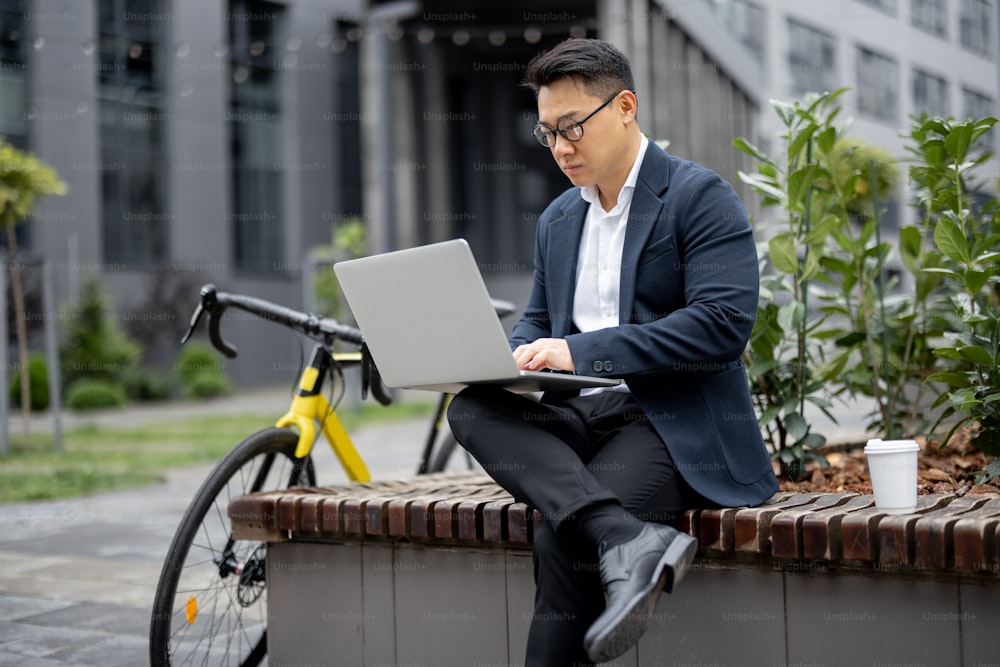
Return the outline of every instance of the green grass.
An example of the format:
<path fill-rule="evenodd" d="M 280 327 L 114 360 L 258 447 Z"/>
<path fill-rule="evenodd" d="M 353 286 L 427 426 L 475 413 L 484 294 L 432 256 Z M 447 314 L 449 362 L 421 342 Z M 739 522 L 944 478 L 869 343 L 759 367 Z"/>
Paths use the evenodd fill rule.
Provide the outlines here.
<path fill-rule="evenodd" d="M 139 486 L 163 480 L 166 469 L 216 461 L 251 433 L 273 425 L 276 417 L 249 414 L 158 423 L 136 428 L 99 428 L 94 426 L 68 431 L 63 435 L 63 452 L 56 452 L 52 434 L 34 434 L 28 446 L 13 437 L 8 457 L 0 459 L 0 503 L 64 498 Z M 366 424 L 424 416 L 429 416 L 433 408 L 427 404 L 405 403 L 384 407 L 364 403 L 359 411 L 339 414 L 348 432 Z"/>

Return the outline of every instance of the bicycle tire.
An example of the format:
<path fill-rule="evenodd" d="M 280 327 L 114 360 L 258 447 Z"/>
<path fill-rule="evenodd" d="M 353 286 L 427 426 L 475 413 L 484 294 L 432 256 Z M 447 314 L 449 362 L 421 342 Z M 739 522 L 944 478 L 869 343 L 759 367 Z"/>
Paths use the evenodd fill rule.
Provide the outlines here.
<path fill-rule="evenodd" d="M 442 472 L 446 469 L 452 456 L 456 450 L 462 451 L 466 457 L 466 467 L 471 470 L 473 467 L 471 457 L 464 449 L 460 447 L 450 429 L 445 428 L 439 438 L 439 442 L 432 453 L 427 470 L 428 473 Z"/>
<path fill-rule="evenodd" d="M 150 658 L 152 667 L 174 667 L 198 664 L 254 666 L 262 664 L 266 654 L 266 543 L 232 540 L 228 504 L 232 498 L 249 492 L 315 484 L 315 472 L 310 457 L 299 460 L 294 457 L 297 435 L 288 429 L 270 428 L 251 435 L 229 452 L 213 469 L 200 488 L 181 521 L 168 550 L 155 594 L 150 627 Z"/>

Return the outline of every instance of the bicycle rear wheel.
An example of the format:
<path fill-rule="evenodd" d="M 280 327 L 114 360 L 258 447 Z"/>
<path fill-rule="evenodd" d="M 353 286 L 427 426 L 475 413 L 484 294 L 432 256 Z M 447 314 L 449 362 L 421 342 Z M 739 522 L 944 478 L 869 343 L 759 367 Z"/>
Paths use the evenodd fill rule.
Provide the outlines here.
<path fill-rule="evenodd" d="M 448 467 L 452 457 L 457 451 L 464 460 L 464 469 L 469 470 L 474 470 L 474 465 L 473 460 L 470 454 L 463 448 L 459 444 L 450 430 L 446 426 L 438 437 L 438 441 L 431 455 L 427 468 L 427 473 L 432 473 L 445 471 Z"/>
<path fill-rule="evenodd" d="M 242 667 L 264 664 L 266 653 L 266 543 L 232 539 L 228 505 L 233 498 L 251 492 L 315 484 L 315 472 L 309 457 L 299 460 L 294 455 L 298 435 L 287 429 L 271 428 L 251 435 L 225 456 L 205 480 L 185 514 L 170 545 L 155 595 L 150 628 L 150 656 L 153 667 L 188 665 L 238 665 Z"/>

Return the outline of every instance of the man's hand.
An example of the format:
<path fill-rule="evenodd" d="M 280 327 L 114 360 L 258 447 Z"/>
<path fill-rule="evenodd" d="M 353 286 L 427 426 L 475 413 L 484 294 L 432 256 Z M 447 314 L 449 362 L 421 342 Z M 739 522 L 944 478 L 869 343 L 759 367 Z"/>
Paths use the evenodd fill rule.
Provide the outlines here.
<path fill-rule="evenodd" d="M 519 369 L 534 371 L 547 369 L 575 372 L 575 368 L 568 345 L 564 339 L 550 338 L 540 338 L 530 343 L 518 346 L 514 351 L 513 355 Z"/>

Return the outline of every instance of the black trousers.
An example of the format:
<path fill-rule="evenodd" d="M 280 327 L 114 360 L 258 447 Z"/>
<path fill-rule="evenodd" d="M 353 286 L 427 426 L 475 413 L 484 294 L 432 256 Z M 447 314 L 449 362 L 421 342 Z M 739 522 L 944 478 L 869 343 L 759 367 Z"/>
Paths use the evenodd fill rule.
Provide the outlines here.
<path fill-rule="evenodd" d="M 525 665 L 532 667 L 591 665 L 582 646 L 587 629 L 605 607 L 598 566 L 597 547 L 578 535 L 573 517 L 590 504 L 616 499 L 629 513 L 642 520 L 671 524 L 678 520 L 684 510 L 705 503 L 681 478 L 663 443 L 630 393 L 608 391 L 547 404 L 500 389 L 469 387 L 453 399 L 447 417 L 455 437 L 507 492 L 541 512 L 543 520 L 535 527 L 533 556 L 536 591 L 534 612 L 530 626 Z"/>

